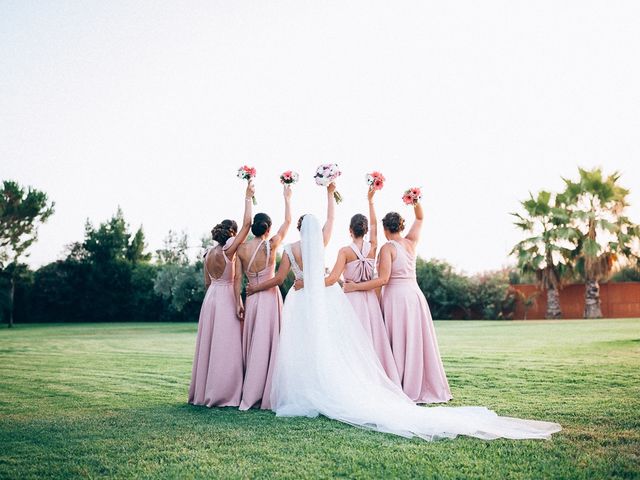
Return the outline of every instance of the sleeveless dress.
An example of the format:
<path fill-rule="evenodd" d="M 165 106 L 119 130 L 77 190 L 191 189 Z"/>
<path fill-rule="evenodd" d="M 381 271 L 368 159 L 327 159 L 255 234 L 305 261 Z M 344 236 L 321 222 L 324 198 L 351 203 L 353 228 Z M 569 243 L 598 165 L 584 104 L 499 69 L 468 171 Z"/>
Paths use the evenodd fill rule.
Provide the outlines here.
<path fill-rule="evenodd" d="M 417 403 L 435 403 L 446 402 L 452 398 L 440 355 L 436 335 L 427 301 L 418 285 L 416 277 L 416 257 L 408 252 L 403 245 L 396 241 L 391 241 L 397 252 L 396 258 L 392 264 L 390 280 L 383 289 L 382 298 L 382 308 L 387 331 L 396 365 L 401 379 L 403 389 L 407 396 Z"/>
<path fill-rule="evenodd" d="M 234 263 L 228 259 L 225 252 L 231 245 L 234 239 L 230 238 L 222 250 L 225 263 L 223 274 L 217 279 L 210 275 L 207 269 L 205 256 L 205 273 L 209 276 L 211 283 L 206 292 L 200 314 L 191 381 L 188 398 L 189 403 L 196 405 L 215 406 L 238 406 L 240 402 L 243 379 L 242 334 L 241 323 L 237 317 L 233 282 L 234 276 Z"/>
<path fill-rule="evenodd" d="M 270 397 L 271 383 L 277 350 L 280 328 L 280 320 L 283 302 L 279 287 L 274 287 L 268 290 L 264 290 L 247 297 L 245 304 L 243 339 L 243 355 L 245 367 L 244 382 L 240 410 L 247 410 L 255 406 L 264 409 L 271 409 Z M 253 285 L 261 283 L 274 277 L 275 271 L 275 262 L 269 263 L 263 269 L 256 273 L 249 272 L 259 251 L 265 244 L 267 262 L 269 262 L 271 251 L 270 242 L 263 240 L 255 250 L 246 269 L 246 273 L 249 283 Z"/>
<path fill-rule="evenodd" d="M 356 291 L 346 294 L 357 316 L 372 342 L 377 355 L 386 373 L 393 382 L 400 385 L 400 380 L 385 327 L 379 300 L 374 290 Z M 367 257 L 371 250 L 370 242 L 363 242 L 362 253 L 353 242 L 350 246 L 358 258 L 346 264 L 343 276 L 344 280 L 359 283 L 373 279 L 375 259 Z"/>

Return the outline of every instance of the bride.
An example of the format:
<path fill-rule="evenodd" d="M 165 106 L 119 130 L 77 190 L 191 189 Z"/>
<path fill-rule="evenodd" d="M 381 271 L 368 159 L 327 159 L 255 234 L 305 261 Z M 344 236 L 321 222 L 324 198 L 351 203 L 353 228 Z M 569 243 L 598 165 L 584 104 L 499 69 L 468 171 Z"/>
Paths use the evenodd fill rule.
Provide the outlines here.
<path fill-rule="evenodd" d="M 300 243 L 284 247 L 287 260 L 297 279 L 304 279 L 304 288 L 296 291 L 292 288 L 287 294 L 282 315 L 282 325 L 271 393 L 272 408 L 278 416 L 300 416 L 315 417 L 321 415 L 356 426 L 407 437 L 417 436 L 426 440 L 466 435 L 488 440 L 502 437 L 513 439 L 546 439 L 561 429 L 560 425 L 547 422 L 502 417 L 484 407 L 423 407 L 415 405 L 386 375 L 365 331 L 356 317 L 349 301 L 338 285 L 324 287 L 324 251 L 323 232 L 316 217 L 306 214 L 302 219 Z"/>

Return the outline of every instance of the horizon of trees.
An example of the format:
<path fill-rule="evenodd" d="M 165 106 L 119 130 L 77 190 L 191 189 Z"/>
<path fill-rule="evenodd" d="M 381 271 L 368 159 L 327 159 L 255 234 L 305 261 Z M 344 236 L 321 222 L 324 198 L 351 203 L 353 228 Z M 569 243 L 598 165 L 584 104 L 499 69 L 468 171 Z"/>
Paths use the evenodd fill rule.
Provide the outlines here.
<path fill-rule="evenodd" d="M 95 226 L 87 219 L 83 239 L 67 245 L 62 258 L 32 270 L 20 260 L 37 237 L 37 227 L 53 213 L 53 205 L 42 192 L 30 188 L 24 189 L 14 182 L 4 182 L 6 192 L 21 192 L 21 199 L 28 199 L 28 192 L 37 192 L 37 202 L 30 200 L 28 217 L 24 223 L 16 222 L 16 209 L 0 209 L 0 217 L 4 216 L 0 248 L 0 315 L 12 323 L 14 314 L 18 322 L 145 321 L 197 321 L 204 292 L 202 255 L 214 242 L 206 237 L 200 239 L 199 253 L 194 261 L 189 254 L 189 239 L 186 234 L 169 230 L 160 249 L 149 253 L 142 227 L 132 231 L 120 207 L 111 218 Z M 637 251 L 639 228 L 624 215 L 628 191 L 619 185 L 619 173 L 603 176 L 600 169 L 588 170 L 579 169 L 579 181 L 565 180 L 566 190 L 558 193 L 542 191 L 522 202 L 523 213 L 514 213 L 516 225 L 526 236 L 512 250 L 517 265 L 470 276 L 443 260 L 418 258 L 417 267 L 418 282 L 429 302 L 434 319 L 511 319 L 518 301 L 528 305 L 534 298 L 523 298 L 509 285 L 536 282 L 547 295 L 547 317 L 560 318 L 559 291 L 568 283 L 586 283 L 585 316 L 599 316 L 599 281 L 640 281 Z M 20 255 L 10 257 L 10 238 L 22 238 Z M 7 217 L 29 234 L 10 237 Z M 281 288 L 284 296 L 292 282 L 291 275 Z M 15 194 L 4 194 L 6 206 L 10 197 L 16 207 Z"/>

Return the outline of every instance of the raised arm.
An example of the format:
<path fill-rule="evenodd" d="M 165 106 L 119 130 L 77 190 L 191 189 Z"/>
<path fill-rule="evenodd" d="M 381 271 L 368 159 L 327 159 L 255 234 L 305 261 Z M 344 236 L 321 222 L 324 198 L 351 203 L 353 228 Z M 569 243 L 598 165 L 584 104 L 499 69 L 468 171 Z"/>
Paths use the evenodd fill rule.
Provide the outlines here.
<path fill-rule="evenodd" d="M 392 245 L 386 244 L 381 248 L 379 265 L 378 278 L 377 278 L 364 282 L 357 283 L 353 282 L 345 282 L 344 287 L 345 293 L 356 291 L 364 291 L 376 289 L 387 284 L 391 274 L 391 268 L 393 259 L 392 254 Z"/>
<path fill-rule="evenodd" d="M 281 259 L 276 275 L 271 279 L 256 285 L 247 285 L 246 292 L 248 296 L 252 295 L 258 292 L 269 289 L 282 284 L 286 278 L 291 266 L 290 261 L 288 255 L 284 254 Z"/>
<path fill-rule="evenodd" d="M 325 286 L 327 287 L 332 285 L 337 282 L 344 271 L 346 264 L 346 255 L 342 248 L 338 254 L 336 262 L 330 274 L 325 279 Z"/>
<path fill-rule="evenodd" d="M 374 203 L 374 198 L 375 190 L 371 187 L 368 192 L 369 214 L 369 239 L 371 246 L 371 250 L 370 254 L 372 253 L 375 258 L 375 255 L 378 243 L 377 236 L 377 218 Z"/>
<path fill-rule="evenodd" d="M 290 204 L 291 202 L 292 190 L 290 185 L 284 185 L 284 190 L 283 190 L 285 205 L 284 220 L 277 233 L 271 239 L 271 243 L 273 249 L 277 248 L 281 244 L 285 237 L 291 224 L 291 208 Z"/>
<path fill-rule="evenodd" d="M 327 186 L 327 200 L 328 204 L 327 209 L 327 219 L 323 228 L 323 236 L 324 246 L 326 247 L 330 240 L 333 228 L 334 221 L 335 215 L 335 207 L 334 192 L 336 188 L 335 184 L 332 183 Z"/>
<path fill-rule="evenodd" d="M 226 251 L 227 257 L 232 257 L 236 252 L 239 247 L 246 239 L 250 230 L 252 218 L 252 198 L 255 192 L 255 188 L 252 181 L 249 181 L 245 193 L 245 208 L 242 227 L 234 238 L 234 240 Z"/>
<path fill-rule="evenodd" d="M 422 226 L 423 218 L 423 212 L 422 207 L 420 203 L 416 203 L 414 206 L 415 220 L 405 238 L 411 241 L 415 244 L 419 241 Z"/>

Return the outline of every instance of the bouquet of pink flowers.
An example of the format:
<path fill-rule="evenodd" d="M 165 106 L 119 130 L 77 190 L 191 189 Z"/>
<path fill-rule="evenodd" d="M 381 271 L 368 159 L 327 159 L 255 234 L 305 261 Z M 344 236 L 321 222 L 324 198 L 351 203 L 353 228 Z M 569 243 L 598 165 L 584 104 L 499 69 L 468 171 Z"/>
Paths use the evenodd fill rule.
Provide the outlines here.
<path fill-rule="evenodd" d="M 379 172 L 375 171 L 366 175 L 366 179 L 367 183 L 371 189 L 376 190 L 380 190 L 384 187 L 385 177 Z"/>
<path fill-rule="evenodd" d="M 404 203 L 407 205 L 416 205 L 421 200 L 422 196 L 421 189 L 417 187 L 413 187 L 405 191 L 402 198 Z"/>
<path fill-rule="evenodd" d="M 245 165 L 238 169 L 237 176 L 239 179 L 248 181 L 249 183 L 256 175 L 256 169 Z M 254 205 L 258 204 L 257 203 L 255 196 L 253 196 L 252 199 Z"/>
<path fill-rule="evenodd" d="M 315 175 L 314 176 L 317 185 L 326 187 L 331 184 L 335 183 L 336 179 L 340 176 L 342 172 L 339 169 L 337 164 L 323 164 L 318 167 Z M 342 197 L 337 190 L 334 190 L 334 198 L 337 204 L 342 201 Z"/>
<path fill-rule="evenodd" d="M 284 185 L 291 185 L 297 183 L 299 177 L 298 173 L 290 170 L 286 171 L 280 175 L 280 182 Z"/>

